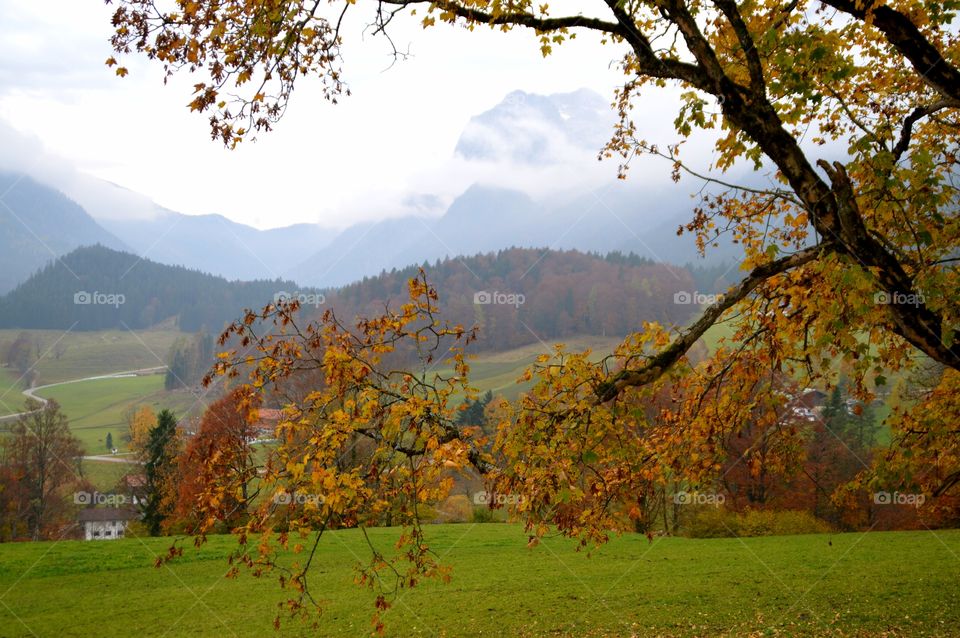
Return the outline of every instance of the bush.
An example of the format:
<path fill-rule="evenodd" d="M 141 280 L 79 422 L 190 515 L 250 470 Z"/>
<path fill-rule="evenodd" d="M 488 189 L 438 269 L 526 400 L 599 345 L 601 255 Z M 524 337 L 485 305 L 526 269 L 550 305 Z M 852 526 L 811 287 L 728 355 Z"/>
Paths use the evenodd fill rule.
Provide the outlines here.
<path fill-rule="evenodd" d="M 684 535 L 695 538 L 738 537 L 824 533 L 833 531 L 830 525 L 805 511 L 787 510 L 780 511 L 764 510 L 751 510 L 741 513 L 734 512 L 721 508 L 707 507 L 694 514 L 691 520 L 681 529 Z"/>
<path fill-rule="evenodd" d="M 735 513 L 729 511 L 719 507 L 707 506 L 692 514 L 689 521 L 685 522 L 681 528 L 681 534 L 694 538 L 714 538 L 735 536 L 737 526 Z"/>
<path fill-rule="evenodd" d="M 461 494 L 450 496 L 437 506 L 437 512 L 436 521 L 442 523 L 464 523 L 471 519 L 474 514 L 472 505 L 467 496 Z"/>
<path fill-rule="evenodd" d="M 473 510 L 473 515 L 472 522 L 477 523 L 486 523 L 499 522 L 495 514 L 494 510 L 487 506 L 483 505 L 484 506 L 475 506 Z"/>

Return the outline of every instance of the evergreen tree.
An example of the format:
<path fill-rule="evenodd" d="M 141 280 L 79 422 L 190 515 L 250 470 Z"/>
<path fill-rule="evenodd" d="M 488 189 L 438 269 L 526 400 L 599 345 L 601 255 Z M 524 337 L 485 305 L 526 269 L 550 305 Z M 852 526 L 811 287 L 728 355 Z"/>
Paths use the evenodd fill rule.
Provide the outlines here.
<path fill-rule="evenodd" d="M 850 423 L 849 413 L 846 402 L 846 395 L 844 389 L 844 384 L 841 380 L 832 390 L 824 406 L 822 413 L 825 428 L 835 436 L 842 440 L 847 440 Z"/>
<path fill-rule="evenodd" d="M 484 395 L 475 400 L 470 399 L 466 399 L 466 408 L 460 412 L 457 418 L 458 425 L 465 426 L 471 425 L 483 427 L 486 423 L 485 408 L 489 404 L 493 397 L 492 392 L 488 390 Z"/>
<path fill-rule="evenodd" d="M 106 447 L 108 451 L 112 451 L 114 446 L 113 444 L 112 433 L 108 433 L 106 437 Z"/>
<path fill-rule="evenodd" d="M 157 416 L 157 425 L 151 430 L 146 449 L 145 469 L 146 485 L 146 496 L 143 507 L 143 521 L 152 536 L 160 535 L 162 523 L 166 517 L 163 505 L 163 498 L 166 482 L 170 479 L 175 461 L 176 419 L 171 410 L 163 409 Z"/>

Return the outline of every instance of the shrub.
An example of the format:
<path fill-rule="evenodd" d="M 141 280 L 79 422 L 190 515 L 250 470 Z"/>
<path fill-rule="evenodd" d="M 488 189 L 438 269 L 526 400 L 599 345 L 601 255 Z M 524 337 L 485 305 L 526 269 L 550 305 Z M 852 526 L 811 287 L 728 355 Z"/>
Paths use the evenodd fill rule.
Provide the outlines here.
<path fill-rule="evenodd" d="M 681 526 L 681 534 L 694 538 L 714 538 L 735 536 L 737 527 L 736 514 L 720 507 L 707 506 L 699 509 L 690 516 L 688 521 Z"/>
<path fill-rule="evenodd" d="M 471 520 L 474 514 L 472 505 L 467 496 L 461 494 L 450 496 L 437 506 L 437 522 L 446 523 L 463 523 Z"/>
<path fill-rule="evenodd" d="M 472 521 L 475 523 L 486 523 L 499 522 L 495 515 L 495 511 L 489 507 L 484 505 L 479 506 L 474 506 Z"/>
<path fill-rule="evenodd" d="M 737 513 L 721 508 L 707 507 L 695 513 L 691 519 L 684 527 L 682 531 L 684 535 L 696 538 L 735 537 L 824 533 L 832 531 L 831 526 L 806 511 L 788 510 L 777 511 L 769 510 L 751 510 L 741 513 Z"/>

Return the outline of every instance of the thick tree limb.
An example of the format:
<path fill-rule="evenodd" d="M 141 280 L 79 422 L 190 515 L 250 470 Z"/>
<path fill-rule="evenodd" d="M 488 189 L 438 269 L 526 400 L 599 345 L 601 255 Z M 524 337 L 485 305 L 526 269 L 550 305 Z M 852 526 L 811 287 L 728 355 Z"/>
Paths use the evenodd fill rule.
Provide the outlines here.
<path fill-rule="evenodd" d="M 715 4 L 725 16 L 734 30 L 745 56 L 751 84 L 751 90 L 755 93 L 762 96 L 766 94 L 766 85 L 761 61 L 753 39 L 734 0 L 713 0 Z"/>
<path fill-rule="evenodd" d="M 907 16 L 886 5 L 879 6 L 877 0 L 820 0 L 826 4 L 861 20 L 866 20 L 867 16 L 871 16 L 873 26 L 880 30 L 886 38 L 904 57 L 908 59 L 924 81 L 944 96 L 956 100 L 960 100 L 960 70 L 950 63 L 922 33 Z"/>
<path fill-rule="evenodd" d="M 599 403 L 613 399 L 626 387 L 645 385 L 657 379 L 670 370 L 719 318 L 727 310 L 745 298 L 762 283 L 771 277 L 815 260 L 834 248 L 833 244 L 826 243 L 802 250 L 794 254 L 757 267 L 735 287 L 726 293 L 723 298 L 707 308 L 701 317 L 691 326 L 685 330 L 666 348 L 651 358 L 642 368 L 634 370 L 626 369 L 613 375 L 597 389 L 596 393 Z"/>
<path fill-rule="evenodd" d="M 754 85 L 763 77 L 751 63 L 751 87 L 742 86 L 727 75 L 717 55 L 684 0 L 662 0 L 657 4 L 664 19 L 674 23 L 696 62 L 690 63 L 657 55 L 621 0 L 603 0 L 618 22 L 573 16 L 543 19 L 527 13 L 492 15 L 451 0 L 443 0 L 432 4 L 465 19 L 492 24 L 516 24 L 543 32 L 574 27 L 592 28 L 621 38 L 632 47 L 642 76 L 677 80 L 720 98 L 724 117 L 748 136 L 779 169 L 809 215 L 814 229 L 833 251 L 848 256 L 876 276 L 880 289 L 894 295 L 914 295 L 917 305 L 890 304 L 896 332 L 933 359 L 960 371 L 960 349 L 943 345 L 944 319 L 925 304 L 922 297 L 913 288 L 913 281 L 896 255 L 871 236 L 858 209 L 855 192 L 842 166 L 821 165 L 830 178 L 829 185 L 785 126 L 766 94 Z M 857 7 L 852 0 L 823 0 L 865 22 L 869 18 L 914 65 L 919 73 L 952 101 L 960 99 L 960 75 L 906 17 L 889 8 L 873 6 L 874 0 L 867 0 L 866 9 Z M 646 368 L 605 384 L 599 396 L 616 396 L 618 382 L 636 386 L 660 375 L 691 346 L 682 336 Z M 753 42 L 735 7 L 727 0 L 715 0 L 732 24 L 744 49 Z M 761 271 L 741 282 L 743 296 L 749 293 L 764 277 Z M 712 322 L 728 306 L 709 310 L 700 321 Z M 428 0 L 380 0 L 394 5 L 420 4 Z M 922 113 L 904 123 L 908 134 Z M 696 329 L 710 327 L 697 322 Z"/>
<path fill-rule="evenodd" d="M 710 79 L 699 65 L 686 63 L 674 59 L 658 57 L 652 48 L 649 38 L 639 30 L 633 17 L 625 10 L 622 0 L 604 0 L 607 5 L 616 18 L 621 30 L 621 34 L 624 39 L 631 47 L 637 58 L 641 73 L 657 78 L 682 80 L 701 90 L 709 92 L 711 87 Z"/>
<path fill-rule="evenodd" d="M 867 231 L 858 207 L 852 185 L 842 164 L 838 162 L 831 165 L 821 160 L 819 164 L 829 176 L 834 185 L 845 252 L 858 260 L 860 264 L 874 272 L 881 289 L 887 292 L 892 303 L 888 305 L 896 333 L 933 359 L 956 370 L 960 370 L 960 345 L 947 346 L 943 340 L 944 327 L 942 318 L 930 309 L 920 292 L 914 289 L 913 282 L 900 261 Z M 898 303 L 898 299 L 909 300 L 913 303 Z"/>
<path fill-rule="evenodd" d="M 540 17 L 522 12 L 506 13 L 495 15 L 491 13 L 465 6 L 459 2 L 428 0 L 378 0 L 382 3 L 402 7 L 427 4 L 434 6 L 442 10 L 471 21 L 493 25 L 513 25 L 531 28 L 543 32 L 574 28 L 581 28 L 604 32 L 614 35 L 622 35 L 620 25 L 602 20 L 583 16 L 567 16 L 554 18 Z"/>

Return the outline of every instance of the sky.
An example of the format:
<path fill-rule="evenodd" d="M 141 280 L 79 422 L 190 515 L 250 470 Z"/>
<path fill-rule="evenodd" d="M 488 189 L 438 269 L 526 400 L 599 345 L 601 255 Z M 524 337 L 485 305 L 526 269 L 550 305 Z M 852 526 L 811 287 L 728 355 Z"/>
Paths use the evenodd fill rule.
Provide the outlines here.
<path fill-rule="evenodd" d="M 99 0 L 49 0 L 25 3 L 20 0 L 0 0 L 0 137 L 6 162 L 97 177 L 141 194 L 160 205 L 187 214 L 215 213 L 262 229 L 306 221 L 332 227 L 409 213 L 412 201 L 427 194 L 447 202 L 485 172 L 481 167 L 456 162 L 453 147 L 471 117 L 493 107 L 515 88 L 542 95 L 588 87 L 610 99 L 623 77 L 614 66 L 623 51 L 601 46 L 595 37 L 582 35 L 544 60 L 532 32 L 506 34 L 482 29 L 471 33 L 445 26 L 423 31 L 414 17 L 397 22 L 392 38 L 412 56 L 393 65 L 386 41 L 363 33 L 367 20 L 357 12 L 348 22 L 344 50 L 346 79 L 353 94 L 334 107 L 319 96 L 319 82 L 307 80 L 298 84 L 288 112 L 275 130 L 231 152 L 209 138 L 207 119 L 186 109 L 193 78 L 183 75 L 164 87 L 160 67 L 133 56 L 122 61 L 131 74 L 121 80 L 103 64 L 112 53 L 109 45 L 111 8 Z M 674 95 L 663 93 L 647 101 L 646 124 L 667 129 L 676 103 Z M 527 176 L 534 191 L 558 180 L 556 173 Z M 616 176 L 615 160 L 590 169 L 604 180 Z"/>

